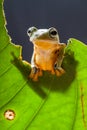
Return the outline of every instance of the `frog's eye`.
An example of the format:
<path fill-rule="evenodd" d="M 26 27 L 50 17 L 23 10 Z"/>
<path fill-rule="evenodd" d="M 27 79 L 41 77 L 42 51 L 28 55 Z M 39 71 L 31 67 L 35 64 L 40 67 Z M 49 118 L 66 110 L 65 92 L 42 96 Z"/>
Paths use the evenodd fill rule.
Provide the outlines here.
<path fill-rule="evenodd" d="M 54 28 L 50 28 L 49 33 L 50 37 L 55 38 L 57 34 L 58 34 L 56 29 Z"/>
<path fill-rule="evenodd" d="M 36 31 L 37 31 L 37 28 L 35 27 L 30 27 L 27 31 L 27 33 L 29 37 Z"/>

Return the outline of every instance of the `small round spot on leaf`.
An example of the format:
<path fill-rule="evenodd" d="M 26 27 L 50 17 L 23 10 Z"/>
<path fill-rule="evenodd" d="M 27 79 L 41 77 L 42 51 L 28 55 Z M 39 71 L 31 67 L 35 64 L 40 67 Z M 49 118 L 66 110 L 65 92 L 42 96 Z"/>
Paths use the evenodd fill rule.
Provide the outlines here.
<path fill-rule="evenodd" d="M 8 120 L 13 120 L 15 117 L 15 112 L 12 110 L 9 109 L 4 112 L 4 117 Z"/>

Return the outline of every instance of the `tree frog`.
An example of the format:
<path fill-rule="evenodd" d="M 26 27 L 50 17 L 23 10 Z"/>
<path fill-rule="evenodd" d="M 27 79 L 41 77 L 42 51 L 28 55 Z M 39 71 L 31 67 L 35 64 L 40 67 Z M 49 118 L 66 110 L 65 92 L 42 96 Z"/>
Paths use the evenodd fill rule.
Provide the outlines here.
<path fill-rule="evenodd" d="M 64 49 L 66 45 L 65 43 L 60 43 L 59 38 L 58 32 L 57 32 L 56 28 L 52 27 L 48 29 L 38 29 L 35 27 L 30 27 L 27 31 L 27 33 L 31 42 L 33 43 L 34 47 L 33 56 L 32 54 L 31 63 L 31 72 L 29 76 L 31 78 L 35 81 L 39 80 L 38 79 L 38 76 L 42 76 L 42 71 L 50 71 L 52 75 L 53 74 L 57 74 L 55 75 L 59 76 L 64 73 L 64 71 L 61 66 L 63 60 L 64 54 Z"/>

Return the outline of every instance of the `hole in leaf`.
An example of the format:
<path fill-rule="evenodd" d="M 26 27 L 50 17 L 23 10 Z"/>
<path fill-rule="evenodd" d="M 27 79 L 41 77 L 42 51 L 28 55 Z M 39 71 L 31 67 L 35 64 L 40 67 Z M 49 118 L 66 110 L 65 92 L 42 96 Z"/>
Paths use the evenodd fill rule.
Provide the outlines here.
<path fill-rule="evenodd" d="M 13 120 L 15 117 L 15 112 L 14 111 L 9 109 L 10 110 L 6 110 L 4 114 L 4 117 L 8 120 Z"/>

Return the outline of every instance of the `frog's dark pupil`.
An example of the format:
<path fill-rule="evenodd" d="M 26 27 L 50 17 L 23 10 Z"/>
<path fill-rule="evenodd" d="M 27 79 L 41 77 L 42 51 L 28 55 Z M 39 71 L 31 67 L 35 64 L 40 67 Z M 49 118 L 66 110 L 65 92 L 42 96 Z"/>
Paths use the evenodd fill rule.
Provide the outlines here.
<path fill-rule="evenodd" d="M 31 30 L 28 30 L 29 35 L 31 32 Z"/>
<path fill-rule="evenodd" d="M 50 32 L 52 36 L 53 34 L 54 36 L 58 33 L 56 31 L 52 31 Z"/>

